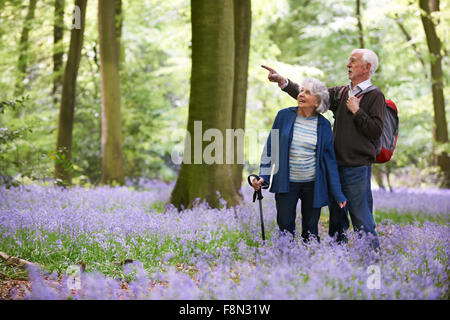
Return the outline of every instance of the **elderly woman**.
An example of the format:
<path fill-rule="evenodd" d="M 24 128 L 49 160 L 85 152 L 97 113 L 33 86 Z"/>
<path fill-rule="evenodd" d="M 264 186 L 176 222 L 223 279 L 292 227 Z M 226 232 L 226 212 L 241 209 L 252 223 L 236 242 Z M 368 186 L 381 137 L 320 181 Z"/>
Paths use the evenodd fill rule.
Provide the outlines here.
<path fill-rule="evenodd" d="M 329 190 L 341 208 L 345 206 L 347 200 L 342 192 L 337 167 L 333 144 L 333 138 L 330 122 L 319 113 L 327 112 L 329 105 L 329 95 L 327 87 L 319 80 L 311 78 L 306 78 L 301 85 L 299 94 L 297 98 L 298 106 L 286 108 L 279 111 L 275 119 L 264 149 L 260 167 L 260 180 L 253 180 L 253 189 L 258 190 L 264 181 L 270 181 L 270 169 L 274 163 L 277 172 L 273 174 L 271 187 L 269 191 L 275 193 L 277 216 L 277 223 L 281 232 L 286 230 L 294 235 L 297 203 L 299 197 L 301 201 L 302 227 L 302 238 L 307 242 L 312 234 L 320 241 L 318 234 L 318 225 L 321 207 L 329 204 Z M 272 145 L 272 134 L 278 128 L 279 140 L 276 147 Z M 273 155 L 270 151 L 278 149 L 277 155 Z"/>

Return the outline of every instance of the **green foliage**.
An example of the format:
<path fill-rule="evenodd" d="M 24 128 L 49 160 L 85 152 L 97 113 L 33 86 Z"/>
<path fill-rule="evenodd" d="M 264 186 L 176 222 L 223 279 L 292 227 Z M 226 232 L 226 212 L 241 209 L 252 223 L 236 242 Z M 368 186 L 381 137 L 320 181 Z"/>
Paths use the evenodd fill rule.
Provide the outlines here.
<path fill-rule="evenodd" d="M 74 165 L 71 160 L 71 159 L 67 157 L 67 148 L 63 147 L 58 148 L 60 149 L 50 152 L 49 158 L 53 160 L 55 164 L 60 165 L 63 170 L 71 175 L 72 175 L 75 170 L 74 169 Z M 67 187 L 70 185 L 69 181 L 60 178 L 56 178 L 55 181 L 56 184 L 63 187 Z"/>
<path fill-rule="evenodd" d="M 6 101 L 0 101 L 0 113 L 2 114 L 4 113 L 6 108 L 13 109 L 11 110 L 16 110 L 24 106 L 24 104 L 29 97 L 21 97 L 17 99 L 15 99 L 12 101 L 4 100 Z"/>
<path fill-rule="evenodd" d="M 14 130 L 10 130 L 7 128 L 0 128 L 0 144 L 6 144 L 11 142 L 16 139 L 24 137 L 27 132 L 31 132 L 31 128 L 21 128 Z"/>
<path fill-rule="evenodd" d="M 191 45 L 190 4 L 186 0 L 162 1 L 139 1 L 123 0 L 123 14 L 121 75 L 121 100 L 123 148 L 127 179 L 142 177 L 173 180 L 179 168 L 170 161 L 173 149 L 182 150 L 187 119 L 190 89 Z M 259 0 L 252 3 L 252 26 L 247 101 L 246 130 L 260 133 L 246 142 L 246 171 L 255 172 L 259 163 L 259 157 L 276 113 L 279 109 L 296 105 L 294 100 L 279 90 L 276 84 L 267 81 L 267 72 L 259 66 L 265 63 L 298 83 L 306 76 L 318 77 L 329 86 L 347 83 L 346 64 L 350 51 L 359 45 L 355 1 Z M 380 66 L 373 79 L 387 97 L 395 101 L 399 109 L 400 131 L 396 150 L 392 161 L 379 167 L 398 177 L 404 177 L 430 185 L 437 183 L 436 154 L 450 149 L 448 145 L 434 145 L 433 140 L 433 113 L 428 50 L 417 2 L 408 0 L 370 0 L 360 2 L 365 45 L 379 54 Z M 29 36 L 28 68 L 23 84 L 27 98 L 10 99 L 14 94 L 14 84 L 20 75 L 17 69 L 18 45 L 28 3 L 19 1 L 1 1 L 0 6 L 0 75 L 0 172 L 2 176 L 45 180 L 53 175 L 56 135 L 59 105 L 54 103 L 52 95 L 53 73 L 53 1 L 38 1 Z M 88 2 L 84 43 L 77 83 L 72 155 L 73 182 L 81 184 L 98 184 L 101 176 L 101 94 L 97 18 L 97 2 Z M 448 46 L 450 21 L 450 5 L 441 1 L 439 13 L 433 13 L 442 45 L 445 96 L 450 95 Z M 69 27 L 72 22 L 72 3 L 66 3 L 64 22 L 64 38 L 55 50 L 66 52 L 69 44 Z M 391 179 L 394 183 L 406 183 L 408 179 Z M 249 150 L 255 145 L 259 146 L 257 152 Z M 332 121 L 332 116 L 329 112 L 324 115 Z M 409 40 L 403 31 L 411 35 Z"/>
<path fill-rule="evenodd" d="M 448 217 L 444 215 L 431 215 L 416 213 L 399 213 L 395 211 L 387 212 L 375 211 L 374 218 L 376 223 L 379 224 L 379 223 L 384 224 L 390 223 L 401 224 L 401 225 L 418 223 L 421 225 L 425 222 L 429 221 L 439 223 L 445 225 L 449 223 Z"/>
<path fill-rule="evenodd" d="M 17 159 L 13 160 L 8 159 L 6 155 L 8 150 L 15 147 L 15 143 L 17 140 L 25 138 L 27 134 L 32 132 L 32 128 L 28 126 L 20 127 L 12 126 L 8 127 L 0 127 L 0 183 L 6 185 L 7 187 L 16 186 L 20 183 L 7 173 L 6 168 L 13 166 L 21 169 L 21 164 Z M 18 113 L 24 106 L 27 99 L 25 96 L 12 101 L 6 100 L 0 102 L 0 114 L 4 114 L 9 112 Z M 0 120 L 0 126 L 6 125 L 7 124 Z"/>

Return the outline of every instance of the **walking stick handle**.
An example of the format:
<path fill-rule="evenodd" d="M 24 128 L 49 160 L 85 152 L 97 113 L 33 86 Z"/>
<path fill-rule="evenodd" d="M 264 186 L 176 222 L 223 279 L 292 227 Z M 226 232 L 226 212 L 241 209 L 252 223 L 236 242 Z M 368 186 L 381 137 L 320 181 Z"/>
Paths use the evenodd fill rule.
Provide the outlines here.
<path fill-rule="evenodd" d="M 257 197 L 258 200 L 262 200 L 263 199 L 263 195 L 262 194 L 261 189 L 266 189 L 270 186 L 269 185 L 266 181 L 264 181 L 260 189 L 255 191 L 253 195 L 253 201 L 254 203 Z M 258 175 L 252 174 L 248 176 L 248 183 L 253 187 L 252 181 L 253 179 L 260 180 L 260 178 Z"/>
<path fill-rule="evenodd" d="M 252 174 L 248 176 L 248 182 L 250 186 L 253 186 L 252 181 L 253 179 L 260 180 L 260 177 L 259 176 L 255 174 Z M 269 183 L 266 181 L 264 181 L 261 187 L 263 189 L 267 189 L 269 187 Z"/>

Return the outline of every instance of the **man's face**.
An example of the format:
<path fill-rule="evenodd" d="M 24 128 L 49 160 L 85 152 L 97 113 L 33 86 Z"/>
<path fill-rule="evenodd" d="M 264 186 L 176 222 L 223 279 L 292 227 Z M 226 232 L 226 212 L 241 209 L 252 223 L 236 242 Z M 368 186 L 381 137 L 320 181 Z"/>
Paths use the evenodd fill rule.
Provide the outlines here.
<path fill-rule="evenodd" d="M 353 82 L 357 81 L 358 82 L 364 81 L 365 80 L 369 78 L 370 63 L 364 63 L 362 59 L 362 53 L 353 53 L 349 58 L 347 66 L 348 70 L 348 78 Z"/>

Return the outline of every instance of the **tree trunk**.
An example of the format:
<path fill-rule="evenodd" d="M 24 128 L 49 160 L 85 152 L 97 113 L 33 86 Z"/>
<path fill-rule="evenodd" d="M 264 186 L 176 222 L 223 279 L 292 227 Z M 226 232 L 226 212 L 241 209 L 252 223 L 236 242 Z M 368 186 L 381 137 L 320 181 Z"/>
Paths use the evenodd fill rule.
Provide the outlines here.
<path fill-rule="evenodd" d="M 63 52 L 62 44 L 63 38 L 64 10 L 65 4 L 65 0 L 55 0 L 54 13 L 54 31 L 53 42 L 54 46 L 53 50 L 53 71 L 54 75 L 53 84 L 52 94 L 54 97 L 54 104 L 56 105 L 58 101 L 56 93 L 61 84 L 62 80 Z"/>
<path fill-rule="evenodd" d="M 360 10 L 360 0 L 356 0 L 356 14 L 358 29 L 359 42 L 360 48 L 364 48 L 364 36 L 362 22 Z"/>
<path fill-rule="evenodd" d="M 379 188 L 383 189 L 384 191 L 385 187 L 383 181 L 382 175 L 382 171 L 380 167 L 377 165 L 373 165 L 372 168 L 372 172 L 377 184 L 378 184 Z"/>
<path fill-rule="evenodd" d="M 76 0 L 74 5 L 80 8 L 80 15 L 81 28 L 77 29 L 75 28 L 71 30 L 71 34 L 70 45 L 63 80 L 59 119 L 58 126 L 58 130 L 56 150 L 61 150 L 66 159 L 70 160 L 71 158 L 73 128 L 76 90 L 76 82 L 81 56 L 81 52 L 83 44 L 84 31 L 87 0 Z M 71 184 L 71 175 L 69 171 L 64 169 L 63 165 L 59 162 L 55 162 L 55 181 L 59 179 L 68 183 Z"/>
<path fill-rule="evenodd" d="M 439 11 L 439 2 L 436 0 L 419 0 L 419 5 L 422 10 L 421 17 L 427 41 L 427 43 L 430 55 L 432 90 L 434 113 L 434 117 L 436 132 L 436 142 L 438 145 L 448 143 L 448 131 L 446 118 L 444 92 L 443 91 L 443 74 L 442 65 L 441 42 L 436 32 L 435 26 L 431 18 L 431 11 Z M 444 176 L 443 187 L 450 188 L 450 158 L 446 152 L 442 152 L 438 154 L 438 164 L 440 169 Z"/>
<path fill-rule="evenodd" d="M 220 144 L 221 138 L 226 136 L 226 129 L 232 129 L 233 90 L 235 45 L 234 38 L 234 23 L 233 0 L 212 1 L 208 0 L 196 0 L 191 2 L 192 44 L 192 63 L 189 111 L 187 129 L 189 133 L 186 138 L 184 158 L 170 202 L 178 208 L 188 208 L 196 198 L 208 202 L 210 206 L 216 208 L 221 206 L 216 191 L 220 192 L 221 197 L 226 200 L 229 206 L 235 206 L 240 200 L 232 178 L 232 166 L 225 163 L 225 155 L 232 150 L 226 150 L 226 143 Z M 211 162 L 203 154 L 208 155 L 206 144 L 198 133 L 209 129 L 216 129 L 217 136 L 211 144 L 217 143 L 214 154 L 217 161 Z M 194 121 L 200 121 L 201 128 L 194 133 L 195 126 Z M 193 154 L 194 161 L 188 158 L 187 154 Z M 193 143 L 189 143 L 189 134 Z"/>
<path fill-rule="evenodd" d="M 24 91 L 24 84 L 23 84 L 27 69 L 28 61 L 29 33 L 31 28 L 31 24 L 34 18 L 35 11 L 37 0 L 30 0 L 27 13 L 24 22 L 19 43 L 19 55 L 17 69 L 18 67 L 18 77 L 15 89 L 15 97 L 22 95 Z"/>
<path fill-rule="evenodd" d="M 389 165 L 387 165 L 386 170 L 386 178 L 389 190 L 391 193 L 393 190 L 393 189 L 390 178 L 391 168 L 391 166 Z"/>
<path fill-rule="evenodd" d="M 123 26 L 123 21 L 122 4 L 122 0 L 116 0 L 115 3 L 116 24 L 116 28 L 117 38 L 119 49 L 119 66 L 120 68 L 124 60 L 125 54 L 125 48 L 121 43 L 121 38 Z"/>
<path fill-rule="evenodd" d="M 6 2 L 6 0 L 0 0 L 0 20 L 2 20 L 2 22 L 4 18 L 3 17 L 4 9 Z M 4 33 L 3 29 L 1 27 L 0 29 L 0 39 L 1 39 Z"/>
<path fill-rule="evenodd" d="M 251 0 L 234 0 L 234 18 L 235 56 L 234 82 L 233 97 L 232 122 L 232 128 L 236 130 L 239 129 L 243 132 L 245 127 L 248 69 L 251 27 Z M 244 136 L 242 135 L 241 145 L 235 140 L 234 147 L 234 164 L 232 168 L 234 184 L 239 193 L 242 185 L 242 179 L 244 155 Z"/>
<path fill-rule="evenodd" d="M 119 51 L 120 53 L 116 22 L 116 0 L 107 1 L 98 1 L 98 22 L 99 32 L 100 60 L 102 83 L 102 173 L 101 184 L 109 184 L 115 182 L 122 184 L 124 183 L 124 177 L 122 147 L 122 142 L 120 102 Z"/>
<path fill-rule="evenodd" d="M 21 268 L 27 268 L 31 266 L 40 268 L 44 269 L 41 265 L 34 263 L 28 261 L 8 254 L 0 251 L 0 259 L 6 263 L 13 266 Z"/>

